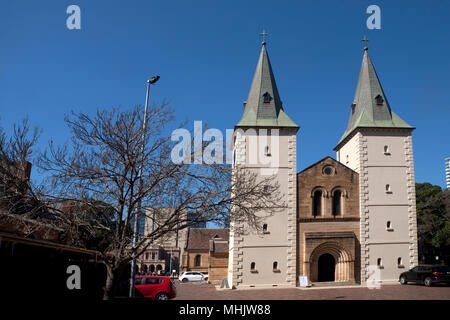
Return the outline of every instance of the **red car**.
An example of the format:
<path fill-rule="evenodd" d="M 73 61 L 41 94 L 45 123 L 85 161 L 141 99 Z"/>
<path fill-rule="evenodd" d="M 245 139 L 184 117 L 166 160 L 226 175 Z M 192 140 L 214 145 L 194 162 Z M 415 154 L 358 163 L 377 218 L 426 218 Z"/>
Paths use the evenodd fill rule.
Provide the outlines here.
<path fill-rule="evenodd" d="M 175 298 L 176 294 L 175 286 L 174 285 L 169 277 L 157 276 L 137 276 L 135 280 L 136 296 L 141 296 L 152 299 L 157 300 L 167 300 Z"/>

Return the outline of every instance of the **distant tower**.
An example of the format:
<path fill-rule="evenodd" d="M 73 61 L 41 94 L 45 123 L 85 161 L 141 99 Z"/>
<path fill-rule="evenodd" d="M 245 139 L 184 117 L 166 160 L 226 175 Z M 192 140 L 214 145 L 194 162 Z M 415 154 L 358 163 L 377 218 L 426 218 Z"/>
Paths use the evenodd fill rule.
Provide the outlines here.
<path fill-rule="evenodd" d="M 412 139 L 412 131 L 415 129 L 404 121 L 392 111 L 383 90 L 368 53 L 367 40 L 366 41 L 361 69 L 354 99 L 351 108 L 347 129 L 334 150 L 337 152 L 337 160 L 359 173 L 360 205 L 361 282 L 366 282 L 370 276 L 367 272 L 368 266 L 375 266 L 380 269 L 381 281 L 397 281 L 400 273 L 418 264 L 416 208 Z"/>
<path fill-rule="evenodd" d="M 257 233 L 234 221 L 230 220 L 230 237 L 228 282 L 232 287 L 291 286 L 296 286 L 296 135 L 299 128 L 284 112 L 277 88 L 266 48 L 266 42 L 263 38 L 262 48 L 249 94 L 245 106 L 244 113 L 239 123 L 235 126 L 233 150 L 234 168 L 240 167 L 255 173 L 260 176 L 270 172 L 274 175 L 274 181 L 278 181 L 283 201 L 286 205 L 283 209 L 270 217 L 264 222 L 264 232 Z M 279 148 L 275 148 L 272 138 L 278 129 Z M 261 162 L 259 156 L 256 163 L 252 160 L 255 156 L 264 154 L 270 165 L 265 161 Z M 242 234 L 235 232 L 238 227 L 244 228 L 250 234 Z M 258 142 L 266 141 L 263 146 Z"/>
<path fill-rule="evenodd" d="M 450 157 L 449 157 L 445 159 L 446 166 L 445 170 L 446 174 L 446 188 L 449 189 L 450 189 Z"/>

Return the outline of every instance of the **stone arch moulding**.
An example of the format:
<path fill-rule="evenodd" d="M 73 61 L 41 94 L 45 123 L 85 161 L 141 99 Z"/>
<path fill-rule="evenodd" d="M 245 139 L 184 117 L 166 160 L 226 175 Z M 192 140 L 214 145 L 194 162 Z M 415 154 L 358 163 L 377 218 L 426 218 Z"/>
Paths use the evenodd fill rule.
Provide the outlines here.
<path fill-rule="evenodd" d="M 322 175 L 332 176 L 337 174 L 336 168 L 332 165 L 328 164 L 325 164 L 322 168 Z"/>
<path fill-rule="evenodd" d="M 337 186 L 333 188 L 330 193 L 330 196 L 333 197 L 335 192 L 337 191 L 341 191 L 342 195 L 346 198 L 348 198 L 348 193 L 346 189 L 344 187 L 340 186 Z"/>
<path fill-rule="evenodd" d="M 322 186 L 318 186 L 314 187 L 311 191 L 310 196 L 313 197 L 314 197 L 314 193 L 317 191 L 321 191 L 322 193 L 322 197 L 328 198 L 328 191 Z"/>
<path fill-rule="evenodd" d="M 336 262 L 335 269 L 335 282 L 352 282 L 355 280 L 354 275 L 354 258 L 350 252 L 349 252 L 343 247 L 339 243 L 332 241 L 327 241 L 317 246 L 311 253 L 309 257 L 310 258 L 305 261 L 309 261 L 310 267 L 310 275 L 309 275 L 311 282 L 316 282 L 318 279 L 318 263 L 319 257 L 325 254 L 329 254 L 333 256 Z"/>

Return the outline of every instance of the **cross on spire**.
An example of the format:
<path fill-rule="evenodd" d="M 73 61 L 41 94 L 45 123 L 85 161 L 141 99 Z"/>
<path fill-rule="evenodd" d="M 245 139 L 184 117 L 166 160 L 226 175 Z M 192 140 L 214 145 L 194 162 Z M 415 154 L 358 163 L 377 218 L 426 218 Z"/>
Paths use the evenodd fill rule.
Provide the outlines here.
<path fill-rule="evenodd" d="M 369 41 L 366 37 L 365 35 L 364 38 L 360 41 L 365 42 L 364 46 L 364 50 L 367 50 L 368 49 L 367 44 L 368 40 Z"/>
<path fill-rule="evenodd" d="M 266 43 L 266 36 L 269 35 L 265 32 L 264 28 L 261 34 L 260 32 L 260 34 L 262 37 L 262 44 L 265 45 Z"/>

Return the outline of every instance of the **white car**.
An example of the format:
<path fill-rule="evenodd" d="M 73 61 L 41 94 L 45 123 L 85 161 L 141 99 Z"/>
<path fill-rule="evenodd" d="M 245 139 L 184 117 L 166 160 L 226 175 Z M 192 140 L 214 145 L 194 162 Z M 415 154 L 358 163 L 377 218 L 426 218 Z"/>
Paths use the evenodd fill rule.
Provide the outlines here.
<path fill-rule="evenodd" d="M 179 276 L 179 280 L 184 283 L 191 281 L 202 281 L 206 279 L 205 275 L 200 272 L 184 272 Z"/>

